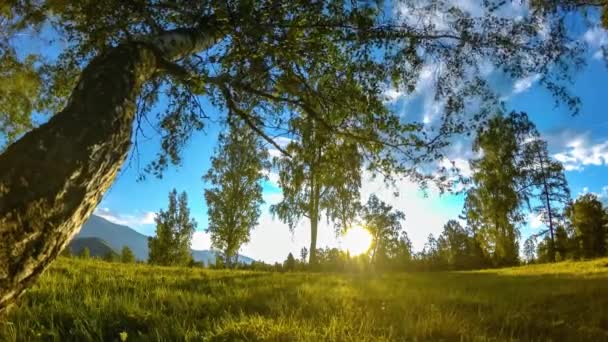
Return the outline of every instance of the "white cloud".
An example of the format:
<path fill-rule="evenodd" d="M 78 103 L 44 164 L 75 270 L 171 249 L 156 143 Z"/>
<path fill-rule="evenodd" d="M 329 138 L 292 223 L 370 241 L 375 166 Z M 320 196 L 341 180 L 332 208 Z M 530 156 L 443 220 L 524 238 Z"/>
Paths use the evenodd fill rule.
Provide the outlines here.
<path fill-rule="evenodd" d="M 280 147 L 285 148 L 289 143 L 293 141 L 292 139 L 285 137 L 277 137 L 273 139 Z"/>
<path fill-rule="evenodd" d="M 445 158 L 440 161 L 438 167 L 445 168 L 446 174 L 445 174 L 450 182 L 452 182 L 451 191 L 460 192 L 466 190 L 471 186 L 465 182 L 464 182 L 462 178 L 465 180 L 472 176 L 472 171 L 470 167 L 469 160 L 461 157 L 455 158 Z"/>
<path fill-rule="evenodd" d="M 529 213 L 528 216 L 528 222 L 530 227 L 534 229 L 538 229 L 544 226 L 544 224 L 542 218 L 542 214 Z"/>
<path fill-rule="evenodd" d="M 268 151 L 269 155 L 272 158 L 277 157 L 281 157 L 284 155 L 277 149 L 269 149 Z"/>
<path fill-rule="evenodd" d="M 385 89 L 383 93 L 385 98 L 388 103 L 392 103 L 397 101 L 403 98 L 407 94 L 403 91 L 398 90 L 392 87 L 388 87 L 390 88 Z"/>
<path fill-rule="evenodd" d="M 600 198 L 604 199 L 608 199 L 608 185 L 606 186 L 604 186 L 601 191 L 599 195 Z"/>
<path fill-rule="evenodd" d="M 595 143 L 591 141 L 588 134 L 573 137 L 565 146 L 565 150 L 553 155 L 556 159 L 564 164 L 564 168 L 568 171 L 580 171 L 584 170 L 584 167 L 590 165 L 599 166 L 608 165 L 608 140 Z"/>
<path fill-rule="evenodd" d="M 140 212 L 136 212 L 133 214 L 129 214 L 117 213 L 106 207 L 99 207 L 95 210 L 94 214 L 116 224 L 123 225 L 131 227 L 138 227 L 144 225 L 150 225 L 155 223 L 156 213 L 150 211 Z"/>
<path fill-rule="evenodd" d="M 278 146 L 282 148 L 286 148 L 289 143 L 294 140 L 286 137 L 277 137 L 273 139 L 275 143 L 277 143 Z M 268 152 L 271 158 L 275 157 L 279 157 L 283 156 L 282 152 L 275 148 L 270 148 L 269 147 Z"/>
<path fill-rule="evenodd" d="M 539 74 L 536 74 L 525 77 L 524 77 L 515 81 L 513 85 L 513 94 L 517 94 L 522 93 L 529 89 L 530 88 L 540 79 L 540 75 Z"/>
<path fill-rule="evenodd" d="M 264 200 L 266 204 L 270 205 L 278 203 L 283 199 L 283 196 L 282 192 L 265 192 L 263 196 Z"/>
<path fill-rule="evenodd" d="M 595 50 L 593 54 L 593 59 L 603 59 L 603 53 L 601 49 L 603 45 L 604 46 L 608 45 L 608 31 L 598 26 L 590 29 L 586 31 L 583 35 L 583 40 L 588 44 L 591 49 Z"/>
<path fill-rule="evenodd" d="M 191 248 L 194 250 L 208 250 L 212 247 L 211 246 L 210 234 L 206 232 L 202 231 L 195 231 L 192 237 L 191 244 Z"/>
<path fill-rule="evenodd" d="M 588 187 L 583 187 L 583 188 L 577 195 L 577 197 L 579 197 L 590 193 L 595 195 L 603 202 L 604 202 L 608 203 L 608 185 L 602 187 L 599 192 L 594 192 L 590 191 Z"/>
<path fill-rule="evenodd" d="M 445 158 L 440 162 L 440 166 L 445 168 L 449 170 L 450 169 L 454 167 L 457 168 L 462 176 L 469 177 L 472 175 L 472 171 L 468 160 L 463 158 L 455 158 L 451 159 Z"/>

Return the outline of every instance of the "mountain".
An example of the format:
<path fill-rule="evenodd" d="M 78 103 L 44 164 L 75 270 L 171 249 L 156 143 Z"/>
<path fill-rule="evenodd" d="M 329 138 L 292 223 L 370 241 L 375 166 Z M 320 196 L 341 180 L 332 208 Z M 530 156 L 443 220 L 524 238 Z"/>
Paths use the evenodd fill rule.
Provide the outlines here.
<path fill-rule="evenodd" d="M 106 243 L 109 247 L 115 251 L 120 252 L 124 246 L 128 246 L 133 252 L 136 258 L 143 261 L 148 260 L 148 236 L 142 234 L 127 226 L 116 224 L 96 215 L 92 215 L 85 223 L 72 242 L 84 238 L 97 238 Z M 192 250 L 192 254 L 195 261 L 203 262 L 207 265 L 215 262 L 217 252 L 210 250 Z M 255 261 L 248 257 L 239 255 L 239 261 L 248 264 Z"/>
<path fill-rule="evenodd" d="M 115 253 L 115 250 L 108 245 L 105 241 L 99 238 L 95 237 L 85 237 L 81 238 L 77 238 L 71 241 L 68 247 L 72 255 L 80 255 L 84 248 L 88 248 L 90 252 L 90 257 L 96 257 L 101 258 L 105 256 L 109 253 Z"/>
<path fill-rule="evenodd" d="M 116 224 L 93 214 L 85 223 L 75 238 L 98 238 L 104 240 L 113 250 L 120 252 L 124 246 L 128 246 L 133 252 L 135 256 L 138 260 L 147 260 L 148 256 L 148 237 L 126 226 Z"/>
<path fill-rule="evenodd" d="M 218 252 L 211 250 L 192 250 L 192 255 L 195 261 L 203 262 L 207 265 L 214 263 Z M 239 254 L 238 261 L 245 264 L 250 264 L 256 260 Z"/>

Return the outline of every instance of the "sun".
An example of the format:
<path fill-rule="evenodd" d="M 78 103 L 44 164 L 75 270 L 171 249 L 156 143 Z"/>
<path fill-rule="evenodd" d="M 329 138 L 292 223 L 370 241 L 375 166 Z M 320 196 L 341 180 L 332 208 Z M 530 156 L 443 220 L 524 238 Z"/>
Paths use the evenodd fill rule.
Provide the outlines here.
<path fill-rule="evenodd" d="M 368 230 L 358 226 L 353 227 L 347 231 L 344 237 L 343 244 L 343 249 L 347 250 L 352 256 L 359 255 L 367 252 L 371 245 L 372 241 L 372 237 Z"/>

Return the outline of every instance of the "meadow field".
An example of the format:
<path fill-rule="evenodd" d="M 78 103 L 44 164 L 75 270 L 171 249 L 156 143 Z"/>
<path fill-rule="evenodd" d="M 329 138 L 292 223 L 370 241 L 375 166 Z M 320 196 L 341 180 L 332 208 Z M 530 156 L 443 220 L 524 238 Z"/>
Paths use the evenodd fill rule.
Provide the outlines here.
<path fill-rule="evenodd" d="M 110 263 L 101 261 L 59 258 L 0 323 L 0 341 L 255 341 L 259 340 L 278 341 L 454 341 L 498 341 L 509 340 L 532 341 L 608 341 L 608 259 L 470 272 L 407 273 L 387 274 L 268 273 L 245 271 L 227 271 Z"/>

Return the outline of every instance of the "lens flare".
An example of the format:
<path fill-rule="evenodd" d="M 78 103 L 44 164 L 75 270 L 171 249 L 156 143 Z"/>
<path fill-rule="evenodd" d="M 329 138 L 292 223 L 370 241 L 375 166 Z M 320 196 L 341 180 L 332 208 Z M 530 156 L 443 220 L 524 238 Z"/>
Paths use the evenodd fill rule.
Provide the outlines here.
<path fill-rule="evenodd" d="M 347 231 L 344 237 L 343 244 L 343 248 L 349 252 L 351 256 L 359 255 L 367 252 L 371 245 L 372 241 L 372 237 L 368 230 L 357 226 L 358 227 L 353 227 Z"/>

